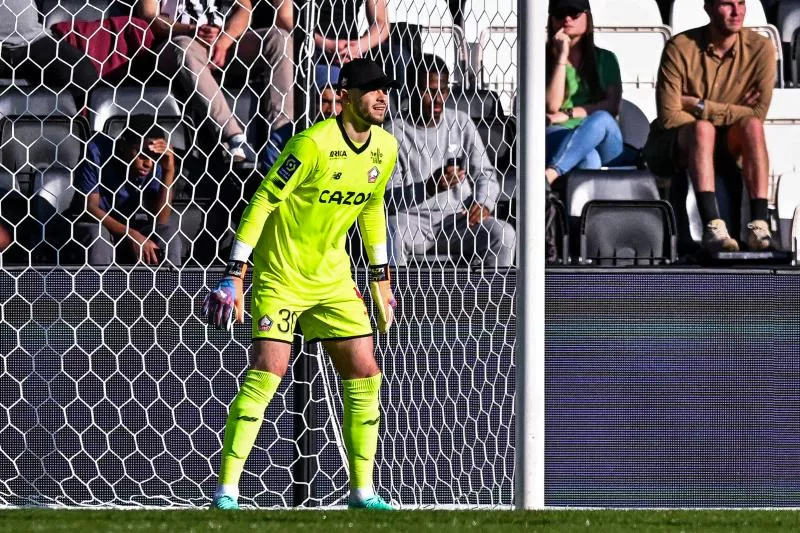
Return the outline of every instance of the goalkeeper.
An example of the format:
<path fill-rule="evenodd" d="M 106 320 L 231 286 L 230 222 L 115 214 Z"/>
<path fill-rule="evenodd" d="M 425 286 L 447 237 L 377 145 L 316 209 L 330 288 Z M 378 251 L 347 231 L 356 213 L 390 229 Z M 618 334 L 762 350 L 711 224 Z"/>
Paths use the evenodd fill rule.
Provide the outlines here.
<path fill-rule="evenodd" d="M 377 308 L 376 320 L 379 330 L 386 333 L 392 321 L 395 303 L 390 286 L 383 195 L 397 158 L 397 139 L 380 127 L 388 110 L 388 88 L 399 86 L 372 60 L 356 59 L 342 68 L 338 86 L 343 109 L 339 115 L 318 123 L 291 138 L 244 211 L 223 279 L 204 301 L 203 313 L 214 326 L 232 328 L 233 320 L 243 322 L 243 284 L 249 256 L 254 251 L 254 263 L 251 310 L 252 326 L 251 365 L 230 408 L 226 424 L 218 484 L 211 506 L 223 509 L 238 509 L 238 482 L 268 406 L 288 368 L 295 324 L 299 323 L 306 339 L 321 341 L 342 379 L 344 402 L 343 432 L 350 469 L 349 508 L 392 509 L 373 489 L 373 469 L 380 420 L 379 391 L 382 376 L 374 355 L 373 334 L 368 312 L 352 277 L 349 257 L 345 249 L 346 233 L 357 219 L 369 260 L 370 291 Z"/>

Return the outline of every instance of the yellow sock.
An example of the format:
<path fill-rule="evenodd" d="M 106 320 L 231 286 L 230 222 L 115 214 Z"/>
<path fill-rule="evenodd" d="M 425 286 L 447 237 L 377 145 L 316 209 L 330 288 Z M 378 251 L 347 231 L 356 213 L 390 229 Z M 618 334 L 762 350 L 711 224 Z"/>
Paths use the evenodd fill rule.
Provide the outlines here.
<path fill-rule="evenodd" d="M 237 395 L 231 404 L 226 424 L 219 477 L 219 485 L 232 486 L 237 486 L 244 467 L 245 462 L 251 450 L 261 426 L 265 411 L 280 383 L 281 377 L 268 372 L 250 369 L 247 373 Z"/>
<path fill-rule="evenodd" d="M 344 396 L 344 409 L 343 434 L 347 451 L 350 469 L 350 490 L 373 488 L 373 479 L 374 458 L 376 453 L 380 418 L 380 398 L 379 394 L 382 375 L 378 374 L 369 378 L 346 380 L 342 381 Z"/>

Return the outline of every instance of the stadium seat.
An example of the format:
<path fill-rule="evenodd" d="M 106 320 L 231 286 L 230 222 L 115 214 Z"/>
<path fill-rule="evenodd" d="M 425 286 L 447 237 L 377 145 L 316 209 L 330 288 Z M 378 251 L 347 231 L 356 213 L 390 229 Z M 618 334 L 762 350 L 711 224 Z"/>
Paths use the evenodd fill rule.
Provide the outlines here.
<path fill-rule="evenodd" d="M 85 142 L 88 136 L 87 128 L 82 120 L 56 116 L 44 117 L 15 115 L 3 118 L 0 127 L 0 160 L 3 167 L 10 172 L 26 172 L 31 173 L 35 170 L 41 170 L 57 165 L 70 169 L 75 169 L 83 158 Z"/>
<path fill-rule="evenodd" d="M 448 4 L 447 0 L 389 0 L 387 8 L 390 23 L 402 22 L 424 26 L 453 26 L 453 19 Z"/>
<path fill-rule="evenodd" d="M 662 200 L 638 201 L 594 200 L 584 206 L 581 217 L 579 263 L 583 265 L 608 266 L 627 266 L 664 265 L 673 263 L 677 260 L 676 229 L 674 215 L 668 202 Z"/>
<path fill-rule="evenodd" d="M 99 20 L 117 14 L 125 14 L 118 6 L 119 2 L 113 2 L 113 0 L 40 0 L 40 11 L 44 17 L 44 21 L 45 27 L 49 27 L 56 23 L 71 20 L 88 20 L 86 21 Z M 130 8 L 128 8 L 128 15 L 130 12 Z M 114 3 L 115 7 L 111 7 Z"/>
<path fill-rule="evenodd" d="M 619 61 L 621 78 L 623 83 L 623 91 L 627 86 L 642 87 L 655 87 L 657 78 L 660 60 L 664 46 L 671 36 L 669 28 L 663 24 L 650 27 L 600 26 L 595 27 L 595 45 L 613 51 Z"/>
<path fill-rule="evenodd" d="M 25 115 L 48 116 L 52 115 L 69 116 L 77 115 L 76 105 L 72 95 L 69 91 L 63 90 L 57 94 L 50 90 L 42 88 L 34 89 L 29 87 L 3 86 L 0 90 L 0 117 L 15 115 Z"/>
<path fill-rule="evenodd" d="M 798 29 L 800 29 L 800 0 L 781 0 L 778 5 L 777 18 L 777 27 L 780 33 L 782 43 L 791 43 Z"/>
<path fill-rule="evenodd" d="M 648 86 L 636 87 L 632 85 L 625 85 L 623 88 L 623 99 L 636 106 L 644 115 L 650 123 L 657 117 L 657 111 L 655 95 L 656 93 L 654 86 Z"/>
<path fill-rule="evenodd" d="M 481 34 L 488 28 L 517 27 L 517 0 L 466 0 L 463 7 L 464 19 L 464 35 L 467 42 L 472 43 L 479 42 Z"/>
<path fill-rule="evenodd" d="M 574 170 L 566 176 L 566 187 L 565 202 L 567 223 L 569 228 L 569 234 L 574 236 L 579 234 L 583 210 L 586 204 L 595 200 L 656 200 L 660 198 L 656 180 L 654 176 L 647 170 Z M 571 238 L 572 254 L 578 254 L 579 241 Z"/>
<path fill-rule="evenodd" d="M 795 212 L 800 205 L 800 173 L 788 173 L 781 176 L 776 187 L 776 198 L 775 205 L 778 222 L 778 237 L 781 245 L 781 249 L 787 251 L 792 250 L 792 231 Z"/>
<path fill-rule="evenodd" d="M 511 109 L 518 90 L 518 71 L 517 58 L 518 36 L 516 27 L 489 27 L 481 33 L 479 45 L 478 70 L 479 87 L 496 91 L 498 92 L 505 109 Z"/>
<path fill-rule="evenodd" d="M 661 14 L 657 2 L 653 0 L 590 0 L 594 26 L 659 26 L 663 25 Z"/>
<path fill-rule="evenodd" d="M 182 118 L 181 109 L 167 87 L 124 86 L 116 88 L 99 88 L 92 91 L 89 100 L 89 121 L 92 131 L 105 133 L 114 138 L 122 132 L 130 115 L 140 114 L 153 115 L 156 121 L 170 133 L 170 142 L 178 151 L 186 151 L 191 144 L 191 138 L 187 126 L 187 119 Z"/>
<path fill-rule="evenodd" d="M 579 219 L 583 211 L 584 206 L 590 201 L 597 200 L 656 200 L 660 198 L 655 177 L 649 171 L 643 170 L 574 170 L 567 175 L 566 204 L 568 216 L 574 219 Z"/>
<path fill-rule="evenodd" d="M 620 112 L 618 120 L 622 134 L 624 143 L 640 150 L 644 147 L 650 130 L 650 122 L 641 109 L 635 104 L 624 98 L 621 103 Z"/>

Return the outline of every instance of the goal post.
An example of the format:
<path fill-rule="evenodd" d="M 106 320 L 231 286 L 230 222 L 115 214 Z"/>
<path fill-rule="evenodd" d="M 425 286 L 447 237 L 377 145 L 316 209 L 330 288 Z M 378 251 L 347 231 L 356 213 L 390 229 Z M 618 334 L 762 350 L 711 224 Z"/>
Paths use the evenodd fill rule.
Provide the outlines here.
<path fill-rule="evenodd" d="M 544 54 L 546 41 L 547 3 L 519 0 L 519 99 L 523 104 L 519 106 L 519 175 L 529 177 L 519 181 L 519 203 L 525 208 L 519 210 L 518 228 L 519 258 L 517 285 L 517 298 L 516 389 L 515 405 L 516 421 L 515 486 L 514 504 L 517 509 L 536 509 L 544 507 L 545 457 L 545 326 L 544 300 L 545 288 L 544 228 L 545 205 L 542 180 L 544 166 L 544 137 L 541 125 L 545 123 L 544 108 L 545 75 Z"/>

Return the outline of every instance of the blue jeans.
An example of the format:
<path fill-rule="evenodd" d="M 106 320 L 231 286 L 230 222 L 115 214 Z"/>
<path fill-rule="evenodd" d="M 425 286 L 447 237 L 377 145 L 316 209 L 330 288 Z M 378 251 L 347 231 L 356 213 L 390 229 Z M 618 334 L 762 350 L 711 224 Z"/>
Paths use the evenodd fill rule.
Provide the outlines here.
<path fill-rule="evenodd" d="M 546 166 L 555 169 L 559 175 L 563 175 L 575 168 L 586 169 L 598 169 L 603 166 L 623 166 L 636 164 L 635 150 L 624 146 L 621 131 L 615 118 L 606 111 L 596 111 L 583 120 L 577 128 L 569 129 L 559 125 L 548 126 L 546 130 Z"/>

